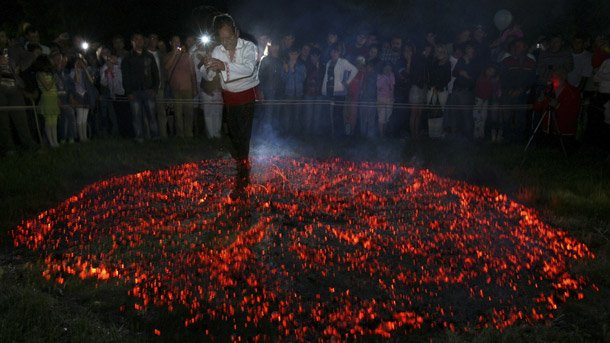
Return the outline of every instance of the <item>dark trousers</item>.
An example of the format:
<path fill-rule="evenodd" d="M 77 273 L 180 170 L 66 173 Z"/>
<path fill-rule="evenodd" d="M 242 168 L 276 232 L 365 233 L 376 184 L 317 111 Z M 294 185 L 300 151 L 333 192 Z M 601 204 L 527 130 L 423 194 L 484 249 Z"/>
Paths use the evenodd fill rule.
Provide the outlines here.
<path fill-rule="evenodd" d="M 250 147 L 250 142 L 254 111 L 254 101 L 243 105 L 226 105 L 226 110 L 225 117 L 228 130 L 228 134 L 232 145 L 232 155 L 237 163 L 237 188 L 244 187 L 249 183 L 249 164 L 248 159 Z"/>
<path fill-rule="evenodd" d="M 334 133 L 334 137 L 341 136 L 345 136 L 345 130 L 344 125 L 343 114 L 345 110 L 345 106 L 346 96 L 334 96 L 330 97 L 331 103 L 331 111 L 332 121 L 331 125 L 332 125 L 331 129 Z"/>
<path fill-rule="evenodd" d="M 0 150 L 9 151 L 15 149 L 16 141 L 14 138 L 18 138 L 18 142 L 25 146 L 30 146 L 34 145 L 30 130 L 26 111 L 23 108 L 13 109 L 0 108 Z M 16 87 L 8 87 L 0 86 L 0 107 L 23 107 L 25 104 L 22 91 Z M 13 138 L 12 130 L 13 125 L 18 136 Z"/>
<path fill-rule="evenodd" d="M 449 100 L 449 105 L 456 106 L 448 111 L 448 122 L 443 125 L 456 135 L 461 135 L 468 139 L 473 139 L 474 122 L 473 118 L 474 94 L 473 90 L 464 89 L 458 90 L 454 89 Z"/>
<path fill-rule="evenodd" d="M 155 138 L 159 137 L 159 134 L 156 115 L 156 102 L 154 93 L 148 90 L 140 90 L 133 93 L 133 98 L 130 102 L 133 128 L 136 139 L 149 138 Z"/>

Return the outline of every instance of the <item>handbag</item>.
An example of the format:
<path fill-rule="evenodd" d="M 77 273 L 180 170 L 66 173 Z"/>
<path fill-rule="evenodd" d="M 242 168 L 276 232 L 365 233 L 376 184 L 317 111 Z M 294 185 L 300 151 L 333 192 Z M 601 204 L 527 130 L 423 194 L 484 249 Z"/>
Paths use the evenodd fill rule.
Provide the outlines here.
<path fill-rule="evenodd" d="M 430 138 L 438 138 L 442 137 L 443 133 L 443 117 L 444 113 L 442 108 L 438 99 L 438 92 L 435 88 L 432 95 L 427 107 L 426 112 L 428 123 L 428 134 Z"/>
<path fill-rule="evenodd" d="M 433 118 L 442 118 L 444 114 L 444 112 L 442 108 L 438 99 L 438 90 L 434 89 L 430 100 L 427 105 L 426 110 L 425 112 L 428 119 Z"/>

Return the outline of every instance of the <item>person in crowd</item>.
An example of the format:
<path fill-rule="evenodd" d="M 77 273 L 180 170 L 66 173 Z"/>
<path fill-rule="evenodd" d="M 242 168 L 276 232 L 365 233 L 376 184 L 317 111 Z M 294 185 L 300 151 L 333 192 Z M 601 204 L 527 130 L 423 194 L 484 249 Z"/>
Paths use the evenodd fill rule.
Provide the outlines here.
<path fill-rule="evenodd" d="M 357 71 L 356 75 L 350 83 L 348 87 L 348 92 L 346 100 L 347 102 L 347 107 L 343 115 L 343 120 L 345 128 L 345 136 L 353 136 L 356 132 L 356 127 L 358 122 L 358 118 L 361 92 L 363 83 L 366 76 L 366 62 L 364 56 L 359 56 L 355 61 L 355 65 L 358 71 Z"/>
<path fill-rule="evenodd" d="M 117 102 L 121 97 L 125 95 L 125 91 L 123 87 L 122 73 L 121 71 L 119 58 L 109 51 L 104 56 L 105 62 L 100 71 L 100 81 L 103 91 L 102 93 L 105 100 L 100 105 L 101 108 L 106 108 L 106 112 L 104 116 L 111 129 L 107 132 L 116 137 L 120 132 L 119 119 L 119 113 L 117 110 L 120 106 L 117 107 Z M 99 111 L 102 113 L 105 111 Z"/>
<path fill-rule="evenodd" d="M 425 102 L 430 106 L 440 106 L 440 109 L 430 108 L 428 110 L 440 114 L 436 116 L 444 119 L 445 108 L 449 95 L 448 87 L 451 80 L 451 65 L 448 54 L 446 45 L 442 44 L 436 44 L 433 59 L 429 61 L 426 70 L 427 85 Z M 427 120 L 431 118 L 423 118 Z"/>
<path fill-rule="evenodd" d="M 165 56 L 168 52 L 167 44 L 163 40 L 159 40 L 159 41 L 157 46 L 158 50 L 162 56 Z"/>
<path fill-rule="evenodd" d="M 482 25 L 476 25 L 472 33 L 472 38 L 471 42 L 475 50 L 476 54 L 475 62 L 482 68 L 492 63 L 491 52 L 490 45 L 487 40 L 487 33 Z"/>
<path fill-rule="evenodd" d="M 234 199 L 242 199 L 247 195 L 246 188 L 250 181 L 249 175 L 250 171 L 249 157 L 250 141 L 256 96 L 256 88 L 259 83 L 257 69 L 257 48 L 255 44 L 238 37 L 238 31 L 233 18 L 226 14 L 214 17 L 214 31 L 220 44 L 214 48 L 211 57 L 205 60 L 206 75 L 204 75 L 207 80 L 211 80 L 220 73 L 221 86 L 223 90 L 223 100 L 225 105 L 226 121 L 233 149 L 232 155 L 236 161 L 238 174 L 234 192 L 230 195 Z"/>
<path fill-rule="evenodd" d="M 467 139 L 472 139 L 474 126 L 472 116 L 472 106 L 474 103 L 474 90 L 480 71 L 474 61 L 476 54 L 473 46 L 467 43 L 464 47 L 464 53 L 462 57 L 456 65 L 453 71 L 453 76 L 456 77 L 451 96 L 451 105 L 456 107 L 448 112 L 448 127 L 452 135 L 460 135 Z"/>
<path fill-rule="evenodd" d="M 210 56 L 217 44 L 217 43 L 204 45 L 202 50 L 198 54 L 199 63 L 197 65 L 197 69 L 201 71 L 202 78 L 200 82 L 201 96 L 201 100 L 203 108 L 203 113 L 207 137 L 211 139 L 220 139 L 221 137 L 223 104 L 222 106 L 222 90 L 220 82 L 220 75 L 216 74 L 211 80 L 207 80 L 204 76 L 205 67 L 204 64 L 207 56 Z"/>
<path fill-rule="evenodd" d="M 362 137 L 371 139 L 377 136 L 379 131 L 377 116 L 377 86 L 378 74 L 374 64 L 368 62 L 367 60 L 365 67 L 359 98 L 360 104 L 358 111 L 360 134 Z"/>
<path fill-rule="evenodd" d="M 333 46 L 337 45 L 341 53 L 344 49 L 342 42 L 339 39 L 339 34 L 337 30 L 331 29 L 327 33 L 325 42 L 320 45 L 322 50 L 321 61 L 324 65 L 331 59 L 331 50 Z"/>
<path fill-rule="evenodd" d="M 165 87 L 167 82 L 166 71 L 165 73 L 164 63 L 166 59 L 166 54 L 160 51 L 159 48 L 160 41 L 159 36 L 155 33 L 148 34 L 147 50 L 154 58 L 157 66 L 159 77 L 159 86 L 155 98 L 156 102 L 155 106 L 160 138 L 164 139 L 168 137 L 168 125 L 173 128 L 175 123 L 168 124 L 167 107 L 165 96 Z"/>
<path fill-rule="evenodd" d="M 125 49 L 125 43 L 124 38 L 120 35 L 118 35 L 112 38 L 112 50 L 115 55 L 122 61 L 129 53 L 130 52 Z"/>
<path fill-rule="evenodd" d="M 500 76 L 502 93 L 500 101 L 501 105 L 510 107 L 503 112 L 497 120 L 493 120 L 496 124 L 496 141 L 501 142 L 504 138 L 504 134 L 508 134 L 508 139 L 515 142 L 522 141 L 526 136 L 527 110 L 518 107 L 527 105 L 528 94 L 536 82 L 535 69 L 536 71 L 536 63 L 534 59 L 528 55 L 528 46 L 524 39 L 518 39 L 512 42 L 509 47 L 510 55 L 501 62 L 500 67 Z"/>
<path fill-rule="evenodd" d="M 190 55 L 187 51 L 187 47 L 181 45 L 180 37 L 174 35 L 170 41 L 171 50 L 165 59 L 164 66 L 167 75 L 168 85 L 170 87 L 173 98 L 174 104 L 175 122 L 176 136 L 183 138 L 193 138 L 193 126 L 194 122 L 193 115 L 193 106 L 192 101 L 198 91 L 195 71 L 195 67 Z"/>
<path fill-rule="evenodd" d="M 284 87 L 284 99 L 289 102 L 283 109 L 281 116 L 282 130 L 286 133 L 292 133 L 301 132 L 302 113 L 301 111 L 302 107 L 300 103 L 303 98 L 306 73 L 306 68 L 304 64 L 300 62 L 298 48 L 292 46 L 288 52 L 288 59 L 284 64 L 281 76 Z"/>
<path fill-rule="evenodd" d="M 524 34 L 521 28 L 522 26 L 519 21 L 514 21 L 511 25 L 500 33 L 499 37 L 491 43 L 490 47 L 492 51 L 492 60 L 498 62 L 502 61 L 505 57 L 505 55 L 510 53 L 510 46 L 515 40 L 519 40 L 524 38 Z M 537 41 L 541 42 L 542 37 Z"/>
<path fill-rule="evenodd" d="M 579 122 L 579 133 L 576 140 L 581 140 L 583 134 L 586 130 L 590 101 L 591 100 L 590 93 L 586 92 L 586 88 L 589 79 L 593 77 L 592 57 L 592 53 L 585 48 L 590 39 L 587 35 L 580 33 L 573 36 L 571 43 L 574 66 L 573 70 L 568 73 L 567 79 L 570 84 L 578 89 L 581 93 L 583 108 Z"/>
<path fill-rule="evenodd" d="M 592 66 L 595 72 L 597 68 L 599 68 L 604 61 L 609 57 L 610 49 L 610 43 L 607 35 L 603 34 L 598 34 L 593 41 L 592 50 Z"/>
<path fill-rule="evenodd" d="M 296 38 L 294 33 L 289 31 L 284 34 L 281 39 L 280 44 L 280 57 L 284 62 L 288 61 L 289 57 L 288 55 L 290 51 L 295 45 Z"/>
<path fill-rule="evenodd" d="M 583 91 L 588 80 L 592 75 L 592 54 L 585 49 L 585 45 L 586 37 L 582 34 L 576 34 L 572 40 L 572 56 L 574 63 L 574 68 L 568 73 L 568 82 L 573 86 Z"/>
<path fill-rule="evenodd" d="M 159 88 L 159 72 L 153 55 L 144 49 L 144 39 L 141 33 L 134 33 L 132 36 L 132 51 L 124 57 L 121 63 L 121 70 L 123 78 L 123 87 L 128 97 L 130 103 L 132 114 L 132 121 L 135 137 L 138 142 L 142 142 L 145 137 L 158 138 L 158 128 L 156 116 L 156 103 L 155 101 L 156 93 Z"/>
<path fill-rule="evenodd" d="M 3 52 L 5 48 L 6 49 L 7 49 L 6 53 L 8 54 L 8 48 L 9 48 L 11 44 L 10 43 L 9 37 L 7 33 L 4 29 L 0 27 L 0 48 Z"/>
<path fill-rule="evenodd" d="M 368 46 L 368 50 L 366 55 L 365 56 L 367 65 L 369 65 L 373 66 L 373 67 L 377 73 L 381 73 L 382 69 L 382 65 L 381 60 L 379 54 L 379 46 L 375 44 L 376 45 L 372 45 Z"/>
<path fill-rule="evenodd" d="M 380 58 L 382 63 L 389 63 L 395 66 L 401 58 L 402 51 L 403 53 L 402 38 L 398 36 L 395 36 L 391 38 L 389 46 L 382 49 Z"/>
<path fill-rule="evenodd" d="M 378 131 L 380 139 L 386 136 L 386 126 L 392 114 L 394 101 L 396 80 L 391 63 L 386 63 L 382 69 L 382 73 L 377 76 L 376 86 L 377 102 Z"/>
<path fill-rule="evenodd" d="M 54 76 L 54 69 L 48 56 L 44 55 L 40 55 L 35 62 L 36 69 L 38 70 L 37 79 L 41 93 L 38 105 L 40 109 L 40 112 L 44 118 L 44 126 L 47 139 L 51 147 L 55 148 L 59 146 L 57 134 L 58 120 L 60 113 L 59 103 L 60 103 Z"/>
<path fill-rule="evenodd" d="M 259 70 L 259 77 L 260 83 L 259 92 L 260 100 L 265 101 L 275 101 L 282 98 L 284 88 L 282 78 L 283 63 L 280 57 L 279 52 L 280 46 L 272 41 L 268 47 L 268 54 L 261 59 Z M 262 117 L 261 119 L 262 125 L 270 125 L 279 130 L 278 124 L 280 119 L 276 117 L 281 113 L 275 104 L 263 102 L 262 109 Z"/>
<path fill-rule="evenodd" d="M 449 56 L 447 50 L 446 45 L 438 44 L 435 49 L 434 58 L 429 64 L 427 68 L 427 75 L 428 81 L 426 95 L 426 103 L 431 104 L 429 103 L 435 104 L 437 100 L 443 111 L 449 95 L 448 87 L 451 80 L 451 64 L 449 60 Z"/>
<path fill-rule="evenodd" d="M 43 55 L 42 50 L 38 44 L 33 43 L 28 45 L 25 55 L 22 55 L 22 59 L 20 63 L 22 69 L 19 75 L 22 81 L 23 89 L 23 95 L 25 96 L 26 104 L 29 106 L 33 106 L 39 101 L 40 91 L 37 79 L 38 70 L 35 62 L 39 56 Z M 36 121 L 33 122 L 29 120 L 30 132 L 37 131 L 35 132 L 40 132 L 40 127 L 36 127 Z M 26 110 L 28 119 L 37 118 L 36 113 L 32 108 Z M 41 145 L 42 143 L 42 138 L 38 138 Z"/>
<path fill-rule="evenodd" d="M 585 106 L 584 110 L 587 115 L 587 122 L 589 116 L 601 118 L 604 104 L 600 102 L 604 99 L 597 96 L 599 90 L 600 82 L 596 80 L 595 76 L 599 70 L 600 67 L 609 56 L 610 50 L 610 45 L 607 36 L 604 34 L 597 34 L 593 40 L 591 48 L 591 53 L 592 77 L 588 79 L 585 85 L 583 98 Z M 597 136 L 592 131 L 596 131 L 596 127 L 592 125 L 587 125 L 586 130 L 586 136 L 591 137 Z"/>
<path fill-rule="evenodd" d="M 333 132 L 344 132 L 343 114 L 346 97 L 349 84 L 357 74 L 358 70 L 355 66 L 345 59 L 341 57 L 341 49 L 337 43 L 330 48 L 330 53 L 331 59 L 326 63 L 325 74 L 322 84 L 322 94 L 334 103 L 332 117 Z"/>
<path fill-rule="evenodd" d="M 68 53 L 72 50 L 71 42 L 69 33 L 65 32 L 62 32 L 55 38 L 53 42 L 56 47 L 57 50 L 63 54 L 67 58 Z"/>
<path fill-rule="evenodd" d="M 25 43 L 24 47 L 27 51 L 29 45 L 32 44 L 38 45 L 40 47 L 42 54 L 47 55 L 47 57 L 50 53 L 50 49 L 47 45 L 42 45 L 40 41 L 40 36 L 39 32 L 37 28 L 31 25 L 25 29 L 25 37 L 27 41 Z"/>
<path fill-rule="evenodd" d="M 6 39 L 0 36 L 0 73 L 0 107 L 9 106 L 14 106 L 16 107 L 5 111 L 0 111 L 0 153 L 10 155 L 16 153 L 16 146 L 20 144 L 27 147 L 35 145 L 31 136 L 26 111 L 22 110 L 25 105 L 23 90 L 23 83 L 19 76 L 19 71 L 15 62 L 9 55 L 9 50 L 8 37 L 6 37 L 6 32 L 2 31 Z M 13 133 L 13 127 L 15 129 L 16 137 Z"/>
<path fill-rule="evenodd" d="M 193 63 L 194 67 L 195 82 L 192 102 L 193 112 L 193 128 L 194 136 L 199 136 L 205 133 L 205 120 L 203 110 L 203 93 L 201 89 L 203 74 L 197 66 L 202 62 L 199 58 L 201 54 L 206 55 L 204 45 L 209 44 L 202 41 L 201 37 L 199 38 L 193 35 L 188 35 L 185 41 L 185 47 Z"/>
<path fill-rule="evenodd" d="M 194 53 L 198 48 L 197 44 L 197 40 L 195 36 L 193 35 L 189 35 L 187 36 L 186 36 L 184 44 L 185 51 L 189 53 Z"/>
<path fill-rule="evenodd" d="M 394 109 L 393 113 L 394 113 L 384 127 L 384 135 L 396 136 L 400 136 L 406 128 L 408 121 L 408 117 L 410 114 L 409 108 L 404 106 L 409 103 L 409 96 L 411 88 L 413 84 L 414 56 L 415 52 L 411 44 L 408 44 L 403 47 L 401 58 L 394 64 L 388 61 L 381 63 L 389 64 L 394 66 L 394 72 L 396 79 L 394 100 L 395 98 L 395 103 L 402 105 L 399 107 Z"/>
<path fill-rule="evenodd" d="M 356 36 L 353 42 L 352 42 L 346 46 L 345 57 L 351 63 L 355 65 L 356 63 L 356 59 L 361 56 L 367 56 L 368 52 L 368 46 L 366 45 L 367 39 L 367 34 L 364 32 L 359 32 Z"/>
<path fill-rule="evenodd" d="M 30 103 L 37 100 L 39 96 L 39 91 L 37 77 L 37 73 L 38 71 L 34 62 L 36 61 L 38 57 L 42 55 L 42 51 L 39 45 L 31 43 L 33 44 L 28 45 L 27 51 L 27 55 L 23 56 L 27 59 L 21 60 L 22 71 L 20 72 L 20 76 L 23 82 L 23 86 L 24 94 L 26 98 Z"/>
<path fill-rule="evenodd" d="M 379 45 L 378 36 L 375 32 L 369 32 L 367 36 L 366 46 L 370 48 L 370 47 Z"/>
<path fill-rule="evenodd" d="M 423 57 L 429 61 L 433 59 L 434 59 L 434 55 L 436 51 L 437 46 L 439 45 L 437 42 L 437 34 L 433 32 L 427 32 L 424 38 L 424 49 L 422 53 Z"/>
<path fill-rule="evenodd" d="M 593 110 L 589 111 L 588 126 L 588 130 L 589 140 L 592 141 L 601 146 L 608 146 L 609 137 L 604 135 L 608 133 L 608 131 L 604 123 L 610 100 L 610 56 L 601 64 L 594 76 L 594 81 L 599 84 L 596 96 L 592 103 Z"/>
<path fill-rule="evenodd" d="M 78 138 L 80 142 L 84 142 L 88 141 L 88 118 L 90 111 L 95 110 L 98 96 L 98 92 L 94 85 L 95 81 L 84 58 L 80 57 L 74 61 L 74 66 L 69 76 L 74 80 L 74 98 L 76 102 L 75 107 Z"/>
<path fill-rule="evenodd" d="M 474 131 L 473 135 L 475 140 L 483 140 L 485 137 L 485 132 L 489 106 L 495 104 L 500 95 L 500 83 L 496 66 L 490 63 L 484 70 L 476 81 L 475 92 L 475 101 L 473 113 Z M 497 141 L 497 131 L 492 130 L 492 142 Z"/>
<path fill-rule="evenodd" d="M 326 120 L 327 116 L 324 116 L 324 111 L 321 101 L 323 100 L 322 93 L 322 84 L 324 77 L 325 68 L 321 62 L 321 51 L 317 48 L 313 48 L 310 53 L 310 57 L 308 62 L 306 65 L 306 76 L 304 90 L 305 107 L 304 112 L 304 131 L 308 134 L 320 134 L 320 123 Z"/>
<path fill-rule="evenodd" d="M 448 49 L 452 54 L 455 49 L 459 47 L 463 47 L 468 44 L 472 45 L 474 49 L 474 45 L 472 43 L 472 34 L 471 30 L 467 28 L 464 28 L 459 31 L 458 31 L 452 44 L 449 45 Z"/>
<path fill-rule="evenodd" d="M 258 62 L 260 62 L 264 56 L 268 55 L 268 48 L 271 44 L 271 39 L 269 35 L 265 33 L 264 33 L 257 36 L 258 59 L 257 63 Z"/>
<path fill-rule="evenodd" d="M 464 50 L 464 46 L 454 46 L 452 51 L 449 56 L 449 60 L 451 67 L 451 78 L 447 87 L 450 96 L 453 90 L 453 85 L 455 81 L 455 76 L 453 76 L 453 72 L 458 61 L 462 58 Z"/>
<path fill-rule="evenodd" d="M 561 69 L 553 71 L 549 76 L 551 87 L 548 91 L 543 92 L 534 104 L 534 109 L 543 112 L 543 127 L 546 132 L 574 137 L 576 133 L 578 118 L 580 111 L 581 100 L 580 91 L 567 82 L 567 72 Z M 550 115 L 553 112 L 557 122 L 557 128 Z"/>
<path fill-rule="evenodd" d="M 311 45 L 307 43 L 305 43 L 301 45 L 301 46 L 299 54 L 299 61 L 304 65 L 305 65 L 309 62 L 311 50 Z"/>
<path fill-rule="evenodd" d="M 550 76 L 554 70 L 572 71 L 574 68 L 574 61 L 571 52 L 564 48 L 564 38 L 560 35 L 556 35 L 551 38 L 548 50 L 541 51 L 539 57 L 536 72 L 538 78 L 538 82 L 541 88 L 545 88 L 550 81 Z"/>
<path fill-rule="evenodd" d="M 422 109 L 421 105 L 425 102 L 426 74 L 426 65 L 423 56 L 418 54 L 415 45 L 409 44 L 413 52 L 409 68 L 410 68 L 411 87 L 409 91 L 409 103 L 411 107 L 410 109 L 409 124 L 411 137 L 414 141 L 420 139 Z"/>
<path fill-rule="evenodd" d="M 54 75 L 59 101 L 60 113 L 59 120 L 58 139 L 62 142 L 74 143 L 77 137 L 76 113 L 71 101 L 75 93 L 74 82 L 66 68 L 67 64 L 67 57 L 59 51 L 52 52 L 50 57 L 54 68 Z"/>

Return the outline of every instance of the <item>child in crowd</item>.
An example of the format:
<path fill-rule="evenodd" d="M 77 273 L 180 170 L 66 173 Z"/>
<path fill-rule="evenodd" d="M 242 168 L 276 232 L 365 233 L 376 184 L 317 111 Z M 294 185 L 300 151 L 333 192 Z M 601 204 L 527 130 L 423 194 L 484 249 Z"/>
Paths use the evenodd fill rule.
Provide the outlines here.
<path fill-rule="evenodd" d="M 488 114 L 489 105 L 494 103 L 495 100 L 499 98 L 500 88 L 500 84 L 495 65 L 489 65 L 483 72 L 477 80 L 475 90 L 475 104 L 473 113 L 474 127 L 474 139 L 481 140 L 485 138 L 485 127 Z M 494 142 L 499 139 L 501 139 L 502 134 L 501 123 L 498 123 L 498 118 L 494 117 L 493 124 L 491 131 L 492 141 Z"/>
<path fill-rule="evenodd" d="M 60 103 L 53 67 L 48 56 L 42 55 L 37 58 L 35 63 L 38 71 L 36 77 L 41 94 L 38 106 L 39 105 L 41 113 L 44 117 L 45 123 L 45 131 L 48 140 L 51 147 L 55 148 L 59 146 L 57 134 L 58 120 L 60 112 L 59 102 Z"/>
<path fill-rule="evenodd" d="M 73 78 L 75 87 L 75 103 L 78 138 L 80 142 L 85 142 L 88 140 L 87 133 L 88 116 L 90 109 L 94 107 L 95 103 L 96 93 L 94 86 L 94 80 L 91 74 L 87 68 L 87 63 L 84 59 L 79 57 L 75 60 L 74 68 L 70 75 Z"/>

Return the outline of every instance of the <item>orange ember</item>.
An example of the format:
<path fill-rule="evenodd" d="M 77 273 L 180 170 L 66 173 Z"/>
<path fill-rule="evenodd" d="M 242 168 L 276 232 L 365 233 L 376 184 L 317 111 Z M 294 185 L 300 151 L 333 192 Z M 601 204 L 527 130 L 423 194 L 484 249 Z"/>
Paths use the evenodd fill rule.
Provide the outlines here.
<path fill-rule="evenodd" d="M 370 337 L 396 337 L 423 328 L 447 328 L 451 330 L 493 327 L 500 329 L 519 323 L 552 319 L 556 308 L 569 297 L 583 299 L 583 289 L 591 287 L 582 276 L 570 274 L 570 265 L 576 260 L 594 257 L 587 247 L 561 231 L 542 222 L 537 214 L 494 190 L 440 177 L 431 172 L 388 163 L 278 158 L 253 161 L 253 184 L 248 187 L 250 201 L 233 203 L 227 195 L 233 182 L 234 167 L 232 160 L 206 161 L 106 180 L 90 185 L 61 204 L 24 223 L 13 231 L 14 245 L 38 251 L 46 266 L 44 277 L 62 284 L 71 277 L 100 280 L 119 280 L 130 286 L 136 311 L 154 305 L 185 309 L 184 326 L 201 325 L 208 336 L 265 339 L 258 331 L 269 332 L 270 326 L 289 340 L 305 341 Z M 215 332 L 214 321 L 227 321 L 234 332 Z"/>

